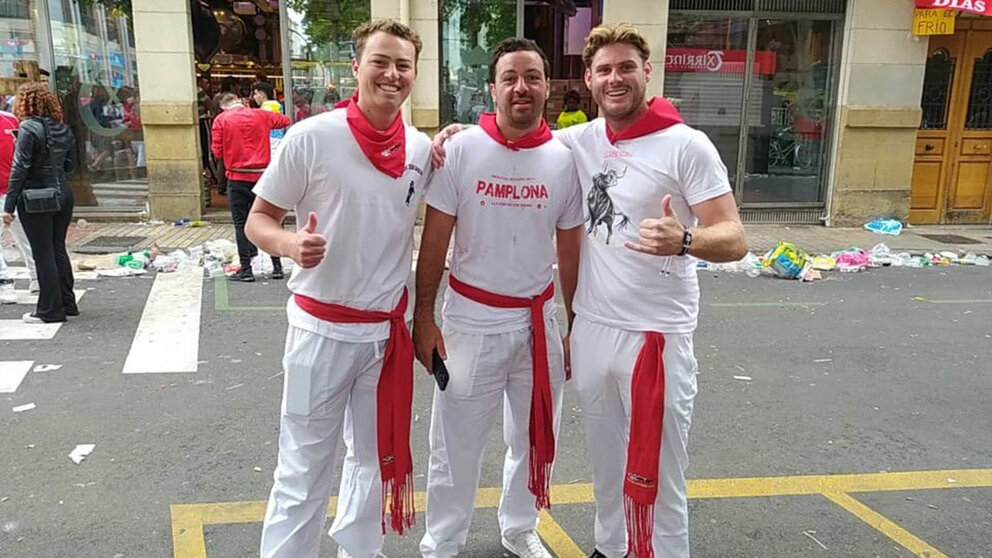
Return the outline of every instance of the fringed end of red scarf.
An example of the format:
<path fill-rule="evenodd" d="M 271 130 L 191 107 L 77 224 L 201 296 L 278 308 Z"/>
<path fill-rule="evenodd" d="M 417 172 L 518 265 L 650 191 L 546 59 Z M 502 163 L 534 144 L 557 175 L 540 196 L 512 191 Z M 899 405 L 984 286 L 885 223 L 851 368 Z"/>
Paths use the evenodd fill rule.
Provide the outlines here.
<path fill-rule="evenodd" d="M 530 449 L 528 489 L 535 497 L 535 507 L 539 510 L 546 509 L 550 509 L 551 505 L 550 496 L 550 481 L 553 461 L 541 462 L 536 454 L 536 449 L 533 445 Z"/>
<path fill-rule="evenodd" d="M 639 503 L 625 493 L 624 498 L 624 508 L 626 520 L 628 540 L 628 554 L 641 558 L 654 558 L 652 543 L 654 520 L 654 503 L 648 504 Z"/>
<path fill-rule="evenodd" d="M 404 535 L 404 530 L 412 527 L 415 523 L 416 513 L 414 501 L 414 489 L 413 474 L 411 470 L 403 479 L 402 483 L 397 483 L 394 478 L 382 482 L 382 532 L 386 534 L 386 525 L 385 515 L 388 504 L 390 518 L 390 528 L 400 535 Z"/>

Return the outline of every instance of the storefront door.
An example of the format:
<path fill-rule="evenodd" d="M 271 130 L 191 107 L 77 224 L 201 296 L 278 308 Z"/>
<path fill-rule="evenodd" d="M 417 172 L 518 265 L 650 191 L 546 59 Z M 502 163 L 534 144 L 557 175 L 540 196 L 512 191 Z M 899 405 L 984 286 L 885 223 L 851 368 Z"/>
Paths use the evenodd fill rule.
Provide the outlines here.
<path fill-rule="evenodd" d="M 944 223 L 988 223 L 992 206 L 992 72 L 992 21 L 959 19 L 957 33 L 949 36 L 935 36 L 930 38 L 923 94 L 921 103 L 923 114 L 917 141 L 909 222 L 921 224 Z"/>

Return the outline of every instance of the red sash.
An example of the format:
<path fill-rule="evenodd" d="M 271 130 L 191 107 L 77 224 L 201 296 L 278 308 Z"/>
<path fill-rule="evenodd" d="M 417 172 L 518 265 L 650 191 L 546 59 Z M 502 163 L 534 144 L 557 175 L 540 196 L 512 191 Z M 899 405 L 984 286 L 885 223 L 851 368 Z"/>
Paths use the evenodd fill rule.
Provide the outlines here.
<path fill-rule="evenodd" d="M 550 508 L 550 477 L 555 455 L 554 421 L 544 317 L 544 304 L 554 297 L 554 282 L 550 283 L 542 293 L 530 298 L 506 296 L 486 291 L 459 281 L 453 275 L 449 275 L 449 284 L 455 292 L 478 303 L 497 308 L 529 308 L 531 314 L 533 383 L 529 427 L 529 475 L 528 488 L 536 498 L 535 506 L 539 509 Z"/>
<path fill-rule="evenodd" d="M 656 332 L 646 332 L 645 341 L 634 366 L 631 388 L 631 409 L 629 442 L 623 492 L 628 538 L 628 553 L 639 558 L 653 558 L 652 540 L 654 521 L 654 509 L 658 491 L 659 469 L 665 402 L 665 371 L 663 359 L 665 340 L 663 334 Z"/>
<path fill-rule="evenodd" d="M 389 312 L 359 310 L 339 305 L 326 303 L 298 294 L 294 295 L 295 303 L 307 313 L 324 321 L 339 323 L 378 323 L 388 321 L 390 325 L 390 335 L 386 345 L 382 369 L 377 388 L 377 434 L 380 471 L 382 482 L 382 529 L 385 534 L 385 519 L 387 495 L 391 497 L 390 504 L 391 528 L 400 534 L 415 523 L 413 468 L 410 448 L 411 410 L 413 395 L 413 367 L 414 351 L 412 339 L 405 320 L 409 293 L 405 290 L 396 308 Z"/>

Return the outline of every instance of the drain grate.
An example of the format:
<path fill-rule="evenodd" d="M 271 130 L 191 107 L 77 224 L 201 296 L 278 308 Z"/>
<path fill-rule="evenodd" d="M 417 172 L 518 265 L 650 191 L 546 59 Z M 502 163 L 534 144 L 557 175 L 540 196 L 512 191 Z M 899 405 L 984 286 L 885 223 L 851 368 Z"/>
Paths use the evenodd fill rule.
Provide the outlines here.
<path fill-rule="evenodd" d="M 951 234 L 919 234 L 919 236 L 938 242 L 946 244 L 957 244 L 962 245 L 979 244 L 983 244 L 982 241 L 959 235 Z"/>
<path fill-rule="evenodd" d="M 85 244 L 80 246 L 73 250 L 75 252 L 93 254 L 105 254 L 110 253 L 134 251 L 139 243 L 146 241 L 146 237 L 142 236 L 101 236 L 93 239 Z"/>

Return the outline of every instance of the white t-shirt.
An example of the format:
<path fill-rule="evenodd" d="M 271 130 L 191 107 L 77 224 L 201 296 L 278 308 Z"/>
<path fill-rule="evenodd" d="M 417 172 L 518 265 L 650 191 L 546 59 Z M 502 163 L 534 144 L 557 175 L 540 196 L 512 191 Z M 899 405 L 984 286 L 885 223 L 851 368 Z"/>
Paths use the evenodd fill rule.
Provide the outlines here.
<path fill-rule="evenodd" d="M 556 229 L 570 229 L 583 224 L 581 191 L 571 152 L 554 139 L 534 148 L 512 150 L 496 142 L 480 127 L 476 126 L 453 137 L 445 144 L 446 162 L 435 174 L 425 197 L 426 203 L 442 212 L 456 217 L 455 240 L 450 273 L 464 283 L 494 293 L 516 297 L 531 297 L 540 294 L 553 279 L 556 256 L 553 240 Z M 530 326 L 530 310 L 493 308 L 467 299 L 448 288 L 445 293 L 442 314 L 446 327 L 469 333 L 493 335 Z M 545 305 L 545 312 L 554 315 L 556 308 L 554 298 Z"/>
<path fill-rule="evenodd" d="M 582 125 L 574 126 L 557 133 L 556 137 L 573 150 L 585 198 L 585 240 L 583 244 L 577 289 L 572 310 L 586 319 L 609 326 L 628 330 L 670 333 L 689 333 L 695 330 L 698 316 L 699 291 L 695 257 L 659 257 L 634 251 L 623 246 L 627 241 L 638 242 L 639 223 L 645 218 L 662 218 L 662 199 L 667 193 L 672 195 L 672 207 L 682 224 L 691 228 L 698 223 L 691 206 L 731 192 L 727 171 L 715 147 L 704 133 L 682 124 L 630 140 L 622 140 L 613 145 L 607 140 L 604 118 Z"/>
<path fill-rule="evenodd" d="M 305 119 L 289 129 L 273 159 L 253 190 L 256 195 L 281 208 L 296 210 L 298 228 L 304 226 L 311 211 L 317 215 L 317 232 L 327 238 L 326 254 L 320 265 L 307 269 L 295 265 L 288 286 L 291 291 L 317 300 L 363 310 L 392 311 L 398 303 L 411 273 L 413 229 L 418 206 L 431 171 L 429 138 L 414 127 L 406 126 L 406 169 L 399 178 L 394 179 L 375 168 L 360 149 L 346 121 L 346 110 L 340 109 Z M 386 339 L 389 335 L 389 322 L 370 324 L 342 324 L 323 321 L 301 310 L 291 297 L 287 305 L 289 324 L 340 341 L 363 342 Z M 413 297 L 410 293 L 406 319 L 412 318 Z"/>

